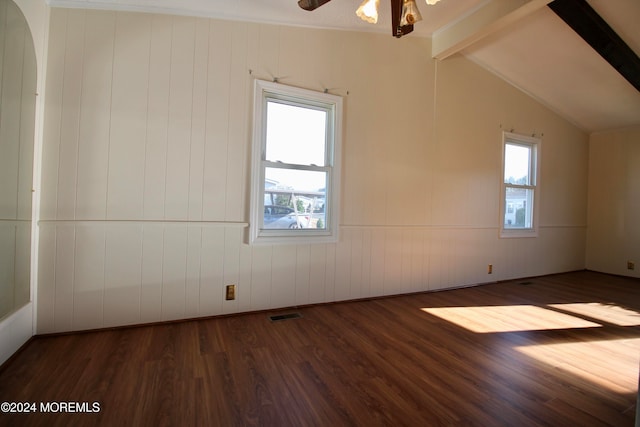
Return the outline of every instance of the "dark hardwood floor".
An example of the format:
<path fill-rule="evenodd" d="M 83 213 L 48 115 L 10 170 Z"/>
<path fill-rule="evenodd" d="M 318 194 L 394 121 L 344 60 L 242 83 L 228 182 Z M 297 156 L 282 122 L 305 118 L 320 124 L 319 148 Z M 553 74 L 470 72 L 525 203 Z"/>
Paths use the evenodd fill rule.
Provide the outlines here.
<path fill-rule="evenodd" d="M 36 337 L 0 370 L 0 402 L 36 402 L 37 414 L 0 413 L 1 426 L 376 426 L 634 426 L 640 357 L 640 280 L 587 272 L 577 272 L 462 289 L 299 308 L 302 318 L 272 322 L 264 312 L 194 321 L 55 336 Z M 100 412 L 62 412 L 63 402 L 80 402 L 65 409 L 92 410 L 95 401 Z M 52 412 L 42 414 L 41 402 Z"/>

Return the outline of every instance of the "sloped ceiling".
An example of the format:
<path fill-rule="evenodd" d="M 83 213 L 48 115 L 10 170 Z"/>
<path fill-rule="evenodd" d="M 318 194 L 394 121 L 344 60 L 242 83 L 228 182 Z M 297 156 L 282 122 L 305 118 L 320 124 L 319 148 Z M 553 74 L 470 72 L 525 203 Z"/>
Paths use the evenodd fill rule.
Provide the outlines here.
<path fill-rule="evenodd" d="M 437 5 L 429 6 L 422 0 L 416 0 L 424 20 L 416 24 L 414 32 L 404 37 L 432 37 L 434 56 L 443 61 L 451 54 L 462 54 L 524 91 L 587 132 L 595 132 L 636 126 L 640 126 L 640 92 L 622 76 L 547 6 L 550 1 L 536 0 L 441 0 Z M 334 0 L 311 12 L 300 9 L 294 0 L 48 0 L 52 7 L 72 7 L 143 11 L 211 17 L 236 20 L 335 29 L 387 33 L 391 38 L 390 7 L 386 0 L 381 0 L 380 20 L 377 25 L 368 24 L 358 19 L 354 13 L 361 0 Z M 588 4 L 596 11 L 636 54 L 640 54 L 640 0 L 587 0 Z"/>

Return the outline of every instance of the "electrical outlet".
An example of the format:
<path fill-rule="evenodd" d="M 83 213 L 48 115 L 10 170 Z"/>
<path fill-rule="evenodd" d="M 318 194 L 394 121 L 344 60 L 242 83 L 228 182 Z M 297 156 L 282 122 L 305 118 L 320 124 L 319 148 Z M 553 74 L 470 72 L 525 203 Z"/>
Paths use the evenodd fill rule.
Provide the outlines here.
<path fill-rule="evenodd" d="M 225 299 L 228 300 L 235 300 L 236 296 L 236 285 L 232 284 L 231 285 L 227 285 L 226 288 Z"/>
<path fill-rule="evenodd" d="M 488 274 L 492 274 L 492 270 L 493 268 L 492 264 L 488 264 L 487 273 Z"/>
<path fill-rule="evenodd" d="M 627 269 L 630 270 L 635 270 L 635 263 L 632 261 L 627 261 Z"/>

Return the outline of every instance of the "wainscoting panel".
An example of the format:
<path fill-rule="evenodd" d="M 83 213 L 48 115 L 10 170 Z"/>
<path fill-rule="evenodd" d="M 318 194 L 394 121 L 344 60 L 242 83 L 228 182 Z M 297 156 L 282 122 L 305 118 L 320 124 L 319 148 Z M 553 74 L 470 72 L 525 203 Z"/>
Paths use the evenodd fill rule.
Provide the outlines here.
<path fill-rule="evenodd" d="M 60 332 L 172 320 L 407 293 L 437 290 L 582 268 L 582 258 L 562 255 L 573 253 L 584 244 L 585 229 L 581 227 L 563 227 L 543 228 L 538 238 L 516 244 L 514 239 L 499 239 L 497 229 L 405 227 L 342 227 L 340 243 L 335 244 L 270 246 L 250 246 L 243 243 L 244 228 L 238 224 L 155 222 L 112 222 L 87 221 L 66 223 L 41 222 L 41 264 L 40 275 L 39 332 Z M 224 300 L 225 287 L 228 283 L 236 285 L 236 300 Z M 493 274 L 487 274 L 487 264 L 493 264 Z M 554 251 L 542 250 L 554 246 Z"/>

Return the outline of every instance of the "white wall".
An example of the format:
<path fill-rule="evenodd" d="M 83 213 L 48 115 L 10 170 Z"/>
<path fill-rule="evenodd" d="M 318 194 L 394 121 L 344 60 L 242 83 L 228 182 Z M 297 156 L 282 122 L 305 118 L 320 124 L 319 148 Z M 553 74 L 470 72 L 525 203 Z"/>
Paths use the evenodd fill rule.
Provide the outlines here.
<path fill-rule="evenodd" d="M 631 128 L 623 130 L 604 132 L 591 135 L 590 142 L 588 223 L 586 268 L 597 271 L 634 277 L 640 277 L 640 128 Z M 627 270 L 627 261 L 635 262 L 635 270 Z"/>
<path fill-rule="evenodd" d="M 39 191 L 39 165 L 44 107 L 44 82 L 49 12 L 44 0 L 14 0 L 26 20 L 31 34 L 23 39 L 26 47 L 28 43 L 33 43 L 36 57 L 35 62 L 36 72 L 36 76 L 31 70 L 23 77 L 37 80 L 36 87 L 30 86 L 24 88 L 28 92 L 41 94 L 36 97 L 35 107 L 30 104 L 24 120 L 17 121 L 15 117 L 7 119 L 5 115 L 10 115 L 12 110 L 4 109 L 2 122 L 10 128 L 19 123 L 22 150 L 20 156 L 26 163 L 18 170 L 16 186 L 6 185 L 13 181 L 3 179 L 0 185 L 3 199 L 8 193 L 13 198 L 13 190 L 18 201 L 15 215 L 10 215 L 3 209 L 2 218 L 9 221 L 1 221 L 0 233 L 11 233 L 11 221 L 15 221 L 16 244 L 13 249 L 3 246 L 0 250 L 0 256 L 2 265 L 0 274 L 5 274 L 4 266 L 8 266 L 7 260 L 13 260 L 16 267 L 13 271 L 18 280 L 30 282 L 21 287 L 19 292 L 14 293 L 13 298 L 19 293 L 19 303 L 21 307 L 0 321 L 0 363 L 4 362 L 33 335 L 35 319 L 35 286 L 37 282 L 37 246 L 38 236 L 37 227 Z M 2 166 L 4 172 L 16 167 L 15 158 L 1 154 L 2 161 L 9 161 Z M 18 47 L 15 39 L 10 42 L 11 49 Z M 12 58 L 10 66 L 16 66 L 19 62 Z M 35 192 L 31 192 L 32 183 Z M 33 161 L 33 169 L 29 161 Z"/>
<path fill-rule="evenodd" d="M 36 63 L 32 40 L 26 21 L 19 8 L 12 1 L 2 1 L 0 5 L 0 159 L 0 318 L 29 302 L 30 298 L 29 290 L 31 225 L 31 207 L 33 164 L 35 99 L 36 83 Z"/>
<path fill-rule="evenodd" d="M 435 289 L 584 268 L 588 136 L 520 92 L 460 56 L 436 64 L 430 57 L 430 41 L 408 36 L 399 40 L 387 36 L 136 13 L 53 9 L 52 14 L 44 149 L 38 317 L 38 333 L 47 333 L 194 317 Z M 243 243 L 248 207 L 252 80 L 277 78 L 283 83 L 345 95 L 345 113 L 341 237 L 338 244 L 254 247 Z M 498 239 L 498 223 L 502 129 L 543 134 L 540 237 L 533 239 Z M 236 301 L 223 301 L 224 284 L 238 284 Z M 495 267 L 493 276 L 485 273 L 489 262 Z"/>

